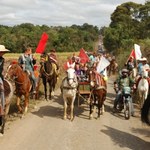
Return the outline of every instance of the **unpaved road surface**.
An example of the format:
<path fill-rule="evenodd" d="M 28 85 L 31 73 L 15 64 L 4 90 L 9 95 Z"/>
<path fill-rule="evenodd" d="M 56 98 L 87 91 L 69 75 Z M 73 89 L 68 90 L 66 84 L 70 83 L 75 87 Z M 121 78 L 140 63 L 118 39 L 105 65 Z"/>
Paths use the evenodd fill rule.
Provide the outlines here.
<path fill-rule="evenodd" d="M 106 112 L 102 115 L 100 119 L 89 120 L 89 108 L 86 103 L 87 102 L 82 102 L 81 107 L 77 107 L 77 104 L 75 104 L 75 117 L 73 122 L 63 120 L 63 101 L 59 90 L 54 94 L 56 94 L 52 101 L 47 102 L 43 100 L 32 112 L 27 114 L 24 118 L 11 122 L 7 122 L 5 133 L 3 137 L 0 137 L 0 150 L 101 150 L 150 150 L 150 128 L 145 125 L 141 123 L 140 118 L 139 111 L 140 110 L 136 109 L 136 117 L 133 117 L 129 120 L 125 120 L 122 113 L 118 114 L 113 114 L 112 109 L 114 97 L 113 84 L 113 78 L 110 78 L 108 84 L 108 90 L 107 99 L 105 102 L 105 108 Z"/>

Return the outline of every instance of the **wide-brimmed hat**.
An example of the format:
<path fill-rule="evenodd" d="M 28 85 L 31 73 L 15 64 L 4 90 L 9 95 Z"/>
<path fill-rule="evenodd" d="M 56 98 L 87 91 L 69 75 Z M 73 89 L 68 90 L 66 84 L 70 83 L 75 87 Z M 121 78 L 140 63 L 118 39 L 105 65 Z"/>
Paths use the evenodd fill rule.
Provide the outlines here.
<path fill-rule="evenodd" d="M 144 58 L 139 59 L 139 61 L 147 61 L 147 58 L 143 57 Z"/>
<path fill-rule="evenodd" d="M 0 45 L 0 52 L 9 52 L 8 48 L 7 50 L 4 45 Z"/>

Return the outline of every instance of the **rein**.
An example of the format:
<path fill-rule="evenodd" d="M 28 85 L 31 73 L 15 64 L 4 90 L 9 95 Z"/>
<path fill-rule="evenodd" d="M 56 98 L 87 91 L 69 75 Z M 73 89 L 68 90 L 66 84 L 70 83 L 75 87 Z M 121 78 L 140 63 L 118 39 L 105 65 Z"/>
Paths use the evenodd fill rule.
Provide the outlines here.
<path fill-rule="evenodd" d="M 47 77 L 51 76 L 53 73 L 53 68 L 52 66 L 52 71 L 49 73 L 47 73 L 43 65 L 41 68 L 44 72 Z"/>

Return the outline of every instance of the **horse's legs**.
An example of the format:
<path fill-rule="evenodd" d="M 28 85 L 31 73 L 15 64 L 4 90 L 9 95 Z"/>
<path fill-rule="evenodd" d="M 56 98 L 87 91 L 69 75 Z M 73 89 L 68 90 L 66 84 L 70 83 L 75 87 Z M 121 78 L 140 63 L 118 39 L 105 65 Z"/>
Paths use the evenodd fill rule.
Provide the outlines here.
<path fill-rule="evenodd" d="M 17 104 L 16 102 L 18 109 L 18 110 L 21 114 L 23 112 L 22 107 L 20 105 L 20 97 L 18 95 L 17 100 Z"/>
<path fill-rule="evenodd" d="M 3 134 L 4 134 L 4 131 L 6 119 L 5 115 L 1 116 L 0 115 L 1 124 L 1 128 L 0 133 Z"/>
<path fill-rule="evenodd" d="M 92 119 L 93 117 L 92 113 L 93 115 L 93 100 L 90 100 L 90 110 L 89 119 Z"/>
<path fill-rule="evenodd" d="M 67 116 L 67 100 L 64 96 L 63 98 L 64 100 L 64 120 L 66 120 Z"/>
<path fill-rule="evenodd" d="M 24 113 L 27 113 L 29 102 L 29 94 L 28 92 L 25 96 L 24 109 Z"/>
<path fill-rule="evenodd" d="M 71 103 L 70 108 L 71 106 L 70 119 L 72 122 L 74 115 L 73 117 L 74 107 L 74 103 L 75 97 L 73 97 Z"/>
<path fill-rule="evenodd" d="M 51 100 L 52 87 L 51 83 L 49 83 L 49 100 Z"/>

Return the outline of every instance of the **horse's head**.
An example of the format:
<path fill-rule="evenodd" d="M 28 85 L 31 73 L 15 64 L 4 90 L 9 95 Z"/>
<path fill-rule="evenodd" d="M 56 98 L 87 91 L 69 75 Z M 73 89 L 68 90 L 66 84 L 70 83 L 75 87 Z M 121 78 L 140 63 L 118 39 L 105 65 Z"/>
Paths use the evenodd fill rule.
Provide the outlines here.
<path fill-rule="evenodd" d="M 18 77 L 19 73 L 20 70 L 21 72 L 22 68 L 18 65 L 20 64 L 10 64 L 7 69 L 5 76 L 5 78 L 17 79 L 16 78 Z"/>
<path fill-rule="evenodd" d="M 148 71 L 147 71 L 144 69 L 143 68 L 141 75 L 142 78 L 147 78 L 148 76 Z"/>
<path fill-rule="evenodd" d="M 71 68 L 70 67 L 67 71 L 67 76 L 68 84 L 70 85 L 77 80 L 75 72 L 75 69 Z"/>
<path fill-rule="evenodd" d="M 43 53 L 42 55 L 41 53 L 40 60 L 41 65 L 42 64 L 48 61 L 48 54 L 47 53 Z"/>
<path fill-rule="evenodd" d="M 90 70 L 89 71 L 89 79 L 91 87 L 104 86 L 106 86 L 106 83 L 102 75 L 101 75 L 94 70 L 92 69 Z"/>
<path fill-rule="evenodd" d="M 94 87 L 96 83 L 96 74 L 94 70 L 92 69 L 91 69 L 88 71 L 89 79 L 91 87 Z"/>

